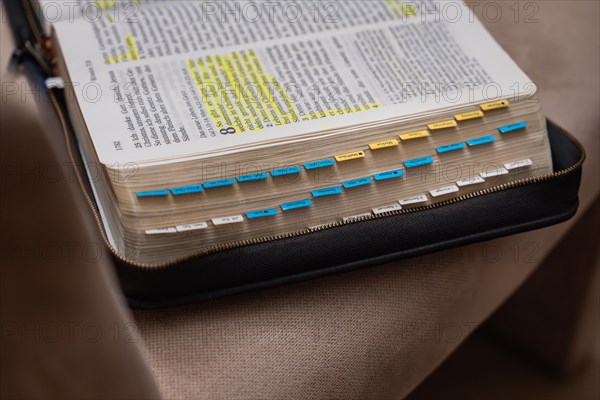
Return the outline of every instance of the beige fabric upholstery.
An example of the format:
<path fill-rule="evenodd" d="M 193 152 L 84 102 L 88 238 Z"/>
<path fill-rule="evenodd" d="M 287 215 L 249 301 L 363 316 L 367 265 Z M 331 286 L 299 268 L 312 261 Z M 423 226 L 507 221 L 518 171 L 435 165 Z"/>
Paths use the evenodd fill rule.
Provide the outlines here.
<path fill-rule="evenodd" d="M 2 88 L 0 118 L 0 399 L 152 399 L 160 396 L 141 346 L 141 338 L 118 290 L 109 255 L 103 248 L 90 214 L 76 185 L 59 128 L 49 116 L 48 104 L 27 83 L 22 75 L 8 73 L 6 66 L 12 50 L 9 34 L 2 9 L 0 65 Z M 18 95 L 8 96 L 4 89 L 15 83 L 19 89 Z M 25 91 L 30 91 L 22 102 Z"/>
<path fill-rule="evenodd" d="M 597 325 L 600 308 L 600 249 L 597 245 L 600 234 L 600 202 L 596 201 L 579 220 L 576 227 L 554 248 L 542 265 L 512 297 L 496 312 L 486 324 L 485 331 L 490 331 L 494 336 L 517 346 L 555 372 L 568 372 L 583 367 L 588 361 L 595 341 L 600 346 L 600 331 Z"/>
<path fill-rule="evenodd" d="M 2 394 L 13 395 L 31 385 L 30 396 L 46 397 L 139 397 L 156 396 L 139 352 L 142 345 L 164 398 L 214 399 L 225 398 L 388 398 L 405 396 L 430 373 L 528 277 L 575 221 L 562 225 L 365 270 L 164 311 L 138 311 L 133 314 L 140 330 L 137 345 L 88 344 L 84 346 L 64 346 L 55 352 L 50 346 L 18 347 L 6 357 L 2 341 Z M 486 23 L 492 33 L 539 86 L 548 116 L 575 134 L 585 145 L 589 154 L 582 187 L 582 210 L 588 207 L 599 192 L 597 175 L 599 158 L 598 2 L 538 1 L 537 24 L 514 23 L 508 7 L 514 2 L 495 2 L 503 7 L 504 17 L 499 21 Z M 32 319 L 43 318 L 36 306 L 45 305 L 46 318 L 60 320 L 128 321 L 128 314 L 115 297 L 115 285 L 108 263 L 100 262 L 93 266 L 64 266 L 58 274 L 44 273 L 30 291 L 40 290 L 45 295 L 33 298 L 23 291 L 22 296 L 3 303 L 2 318 L 18 318 L 22 312 L 14 306 L 34 298 Z M 73 198 L 48 201 L 48 210 L 67 209 L 73 231 L 63 234 L 98 241 L 72 182 Z M 20 214 L 3 215 L 3 226 L 18 226 Z M 10 211 L 31 198 L 19 195 L 10 204 Z M 2 60 L 7 59 L 6 30 L 2 30 Z M 47 219 L 42 227 L 58 226 L 68 220 Z M 19 354 L 25 354 L 30 363 L 14 363 Z M 15 287 L 27 286 L 28 282 L 13 280 Z M 64 161 L 58 145 L 53 156 Z M 49 196 L 56 194 L 50 186 L 43 191 Z M 47 154 L 30 154 L 39 157 L 52 156 L 47 148 Z M 46 136 L 57 135 L 50 126 Z M 44 382 L 54 382 L 53 390 Z M 7 109 L 2 103 L 3 119 Z M 59 314 L 72 309 L 73 314 Z"/>
<path fill-rule="evenodd" d="M 91 223 L 79 192 L 74 191 L 65 159 L 58 156 L 41 134 L 42 129 L 34 118 L 13 102 L 2 104 L 1 146 L 2 172 L 0 207 L 1 211 L 0 294 L 0 346 L 0 398 L 43 398 L 81 399 L 88 398 L 158 398 L 159 394 L 139 344 L 140 339 L 119 295 L 111 270 L 111 261 Z"/>

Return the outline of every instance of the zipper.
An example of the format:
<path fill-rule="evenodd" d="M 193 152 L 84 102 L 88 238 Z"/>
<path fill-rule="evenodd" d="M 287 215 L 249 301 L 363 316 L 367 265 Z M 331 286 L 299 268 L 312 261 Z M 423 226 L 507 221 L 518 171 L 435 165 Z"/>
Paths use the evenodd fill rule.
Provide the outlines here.
<path fill-rule="evenodd" d="M 351 221 L 339 221 L 293 232 L 258 238 L 231 242 L 213 246 L 188 255 L 177 258 L 167 262 L 159 263 L 141 263 L 130 260 L 123 256 L 110 244 L 94 199 L 86 186 L 83 173 L 79 168 L 75 168 L 77 181 L 82 191 L 85 200 L 93 216 L 105 246 L 115 258 L 125 265 L 138 269 L 151 270 L 160 270 L 187 261 L 224 251 L 247 246 L 265 243 L 298 237 L 318 232 L 361 222 L 386 218 L 438 208 L 482 196 L 528 185 L 550 181 L 571 174 L 580 169 L 586 157 L 585 149 L 570 133 L 565 132 L 569 139 L 577 146 L 581 153 L 581 157 L 574 165 L 559 171 L 547 175 L 525 178 L 474 192 L 450 199 L 422 206 L 394 211 L 378 215 L 365 216 Z M 50 99 L 58 115 L 67 146 L 69 157 L 72 163 L 77 165 L 75 161 L 73 143 L 65 114 L 56 97 L 55 89 L 49 89 L 49 95 Z"/>
<path fill-rule="evenodd" d="M 21 0 L 21 4 L 28 22 L 28 24 L 35 37 L 36 41 L 40 46 L 44 44 L 44 36 L 39 28 L 39 24 L 37 22 L 37 18 L 34 14 L 30 0 Z"/>

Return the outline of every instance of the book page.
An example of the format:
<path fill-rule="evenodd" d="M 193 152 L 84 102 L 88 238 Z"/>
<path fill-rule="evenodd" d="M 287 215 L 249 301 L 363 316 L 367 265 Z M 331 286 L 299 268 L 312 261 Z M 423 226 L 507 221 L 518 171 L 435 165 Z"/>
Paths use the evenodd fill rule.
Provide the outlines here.
<path fill-rule="evenodd" d="M 408 2 L 382 0 L 363 2 L 170 2 L 141 6 L 134 19 L 126 21 L 104 18 L 89 21 L 83 18 L 55 23 L 55 30 L 69 73 L 68 85 L 72 85 L 79 105 L 101 162 L 112 168 L 128 163 L 152 163 L 219 155 L 256 147 L 305 140 L 326 135 L 342 135 L 351 127 L 373 124 L 446 108 L 490 100 L 532 94 L 536 88 L 478 22 L 471 11 L 461 3 Z M 228 3 L 230 8 L 217 7 Z"/>

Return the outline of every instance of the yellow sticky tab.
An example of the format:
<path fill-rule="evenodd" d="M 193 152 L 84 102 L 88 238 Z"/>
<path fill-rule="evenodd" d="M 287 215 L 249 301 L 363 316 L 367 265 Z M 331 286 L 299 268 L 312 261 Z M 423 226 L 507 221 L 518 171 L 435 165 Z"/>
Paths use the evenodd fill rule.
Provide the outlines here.
<path fill-rule="evenodd" d="M 394 139 L 389 140 L 375 143 L 369 144 L 370 149 L 373 150 L 381 149 L 391 147 L 398 146 L 399 144 L 398 140 Z"/>
<path fill-rule="evenodd" d="M 452 128 L 457 126 L 457 122 L 454 120 L 448 120 L 450 121 L 445 121 L 429 124 L 428 127 L 431 130 L 437 130 L 441 129 Z"/>
<path fill-rule="evenodd" d="M 494 102 L 480 105 L 480 107 L 483 111 L 487 111 L 508 107 L 509 105 L 509 101 L 507 100 L 502 100 Z"/>
<path fill-rule="evenodd" d="M 348 153 L 335 156 L 335 158 L 337 162 L 341 162 L 365 157 L 365 155 L 364 151 L 355 151 L 357 152 Z"/>
<path fill-rule="evenodd" d="M 400 139 L 403 140 L 408 140 L 426 137 L 430 136 L 429 135 L 429 131 L 425 130 L 421 130 L 421 131 L 412 132 L 399 135 Z"/>
<path fill-rule="evenodd" d="M 485 115 L 482 111 L 476 110 L 478 111 L 474 111 L 455 115 L 455 119 L 458 121 L 462 121 L 474 119 L 481 118 Z"/>

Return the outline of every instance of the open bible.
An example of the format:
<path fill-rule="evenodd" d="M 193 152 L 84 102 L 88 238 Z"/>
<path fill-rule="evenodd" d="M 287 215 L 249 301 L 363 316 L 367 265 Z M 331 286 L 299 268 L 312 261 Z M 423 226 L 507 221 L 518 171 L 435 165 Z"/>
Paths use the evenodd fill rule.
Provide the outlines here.
<path fill-rule="evenodd" d="M 512 181 L 553 171 L 544 116 L 536 97 L 536 87 L 489 35 L 467 6 L 460 2 L 334 1 L 330 2 L 216 1 L 81 1 L 69 9 L 70 17 L 58 20 L 50 25 L 52 49 L 63 81 L 70 118 L 109 240 L 114 248 L 127 259 L 143 265 L 166 263 L 233 243 L 253 243 L 373 218 L 382 218 L 411 209 L 466 196 Z M 38 8 L 43 14 L 46 1 L 39 1 Z"/>

